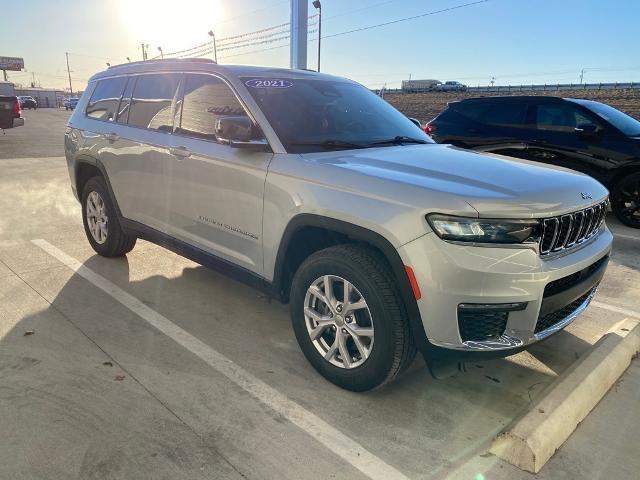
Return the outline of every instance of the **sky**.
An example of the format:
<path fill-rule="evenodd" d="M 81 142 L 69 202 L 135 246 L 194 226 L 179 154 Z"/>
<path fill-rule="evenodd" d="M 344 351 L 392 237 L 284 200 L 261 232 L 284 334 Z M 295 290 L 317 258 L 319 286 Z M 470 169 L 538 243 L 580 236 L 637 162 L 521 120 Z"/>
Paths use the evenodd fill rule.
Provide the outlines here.
<path fill-rule="evenodd" d="M 541 83 L 579 83 L 582 69 L 585 82 L 640 82 L 639 28 L 640 24 L 640 0 L 492 0 L 353 33 L 340 33 L 459 6 L 475 0 L 322 0 L 323 13 L 321 55 L 322 71 L 354 79 L 372 88 L 397 88 L 403 79 L 457 80 L 470 85 L 488 85 L 493 76 L 498 85 Z M 8 72 L 9 80 L 27 85 L 34 79 L 42 87 L 68 88 L 65 52 L 69 52 L 69 60 L 74 91 L 83 89 L 89 76 L 113 64 L 142 59 L 141 43 L 148 44 L 149 57 L 159 55 L 158 46 L 168 53 L 208 43 L 208 30 L 216 32 L 219 63 L 238 63 L 289 67 L 289 51 L 286 26 L 272 28 L 290 21 L 290 0 L 24 0 L 11 2 L 4 0 L 1 5 L 0 56 L 24 57 L 26 72 Z M 317 17 L 310 21 L 308 68 L 317 66 Z M 265 29 L 270 30 L 236 38 L 228 38 Z M 267 43 L 247 46 L 247 39 Z M 309 1 L 309 15 L 317 13 Z M 205 44 L 205 56 L 212 57 Z"/>

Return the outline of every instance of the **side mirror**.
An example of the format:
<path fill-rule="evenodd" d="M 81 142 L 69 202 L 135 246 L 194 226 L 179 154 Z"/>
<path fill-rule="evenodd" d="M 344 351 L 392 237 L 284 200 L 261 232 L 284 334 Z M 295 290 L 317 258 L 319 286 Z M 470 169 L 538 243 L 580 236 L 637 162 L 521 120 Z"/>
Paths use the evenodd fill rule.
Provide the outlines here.
<path fill-rule="evenodd" d="M 594 124 L 579 124 L 574 130 L 577 136 L 584 139 L 589 139 L 593 140 L 598 138 L 601 131 L 601 128 Z"/>
<path fill-rule="evenodd" d="M 421 123 L 416 119 L 412 117 L 408 117 L 409 120 L 415 125 L 419 128 L 422 129 Z"/>
<path fill-rule="evenodd" d="M 217 119 L 215 125 L 215 132 L 218 140 L 223 143 L 235 148 L 245 148 L 259 150 L 266 150 L 268 147 L 268 142 L 263 138 L 257 138 L 256 129 L 250 119 L 246 116 L 225 116 Z"/>

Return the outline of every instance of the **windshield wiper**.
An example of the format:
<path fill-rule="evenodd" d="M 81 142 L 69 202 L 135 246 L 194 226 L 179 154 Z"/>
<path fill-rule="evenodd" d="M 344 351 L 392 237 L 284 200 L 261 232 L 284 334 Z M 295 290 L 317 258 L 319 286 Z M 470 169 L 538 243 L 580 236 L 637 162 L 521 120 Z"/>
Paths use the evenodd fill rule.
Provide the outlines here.
<path fill-rule="evenodd" d="M 325 149 L 348 149 L 365 148 L 369 145 L 348 142 L 339 140 L 329 139 L 330 140 L 320 141 L 296 142 L 290 142 L 289 144 L 293 146 L 306 146 L 321 147 Z"/>
<path fill-rule="evenodd" d="M 393 138 L 389 139 L 382 140 L 370 143 L 369 146 L 376 145 L 399 145 L 407 143 L 421 144 L 425 144 L 430 143 L 425 140 L 414 138 L 407 136 L 400 136 L 400 135 Z"/>

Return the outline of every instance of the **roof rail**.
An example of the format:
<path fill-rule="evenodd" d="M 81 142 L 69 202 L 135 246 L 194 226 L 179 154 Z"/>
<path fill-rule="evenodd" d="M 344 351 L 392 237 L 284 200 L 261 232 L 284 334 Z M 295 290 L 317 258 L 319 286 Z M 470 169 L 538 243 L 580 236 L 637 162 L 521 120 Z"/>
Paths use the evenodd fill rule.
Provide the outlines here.
<path fill-rule="evenodd" d="M 192 58 L 185 58 L 163 59 L 154 59 L 123 63 L 109 66 L 108 69 L 125 66 L 132 65 L 136 65 L 154 63 L 166 63 L 177 62 L 200 63 L 209 63 L 218 64 L 214 60 L 206 58 L 196 57 Z"/>

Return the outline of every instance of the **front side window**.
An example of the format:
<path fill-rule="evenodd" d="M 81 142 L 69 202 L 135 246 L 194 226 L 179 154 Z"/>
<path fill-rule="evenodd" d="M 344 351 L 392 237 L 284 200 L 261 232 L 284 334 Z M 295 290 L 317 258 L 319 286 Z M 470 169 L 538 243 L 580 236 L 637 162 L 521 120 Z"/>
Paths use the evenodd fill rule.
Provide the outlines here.
<path fill-rule="evenodd" d="M 98 81 L 97 85 L 92 94 L 86 109 L 87 116 L 91 118 L 107 121 L 114 121 L 120 100 L 126 81 L 126 77 L 119 77 L 117 78 L 111 78 Z"/>
<path fill-rule="evenodd" d="M 149 74 L 138 76 L 133 92 L 129 108 L 128 124 L 144 128 L 169 132 L 173 129 L 172 106 L 179 82 L 179 74 Z"/>
<path fill-rule="evenodd" d="M 247 114 L 243 107 L 237 99 L 234 93 L 225 82 L 218 78 L 210 75 L 196 74 L 189 74 L 186 78 L 182 103 L 182 111 L 180 124 L 175 133 L 216 141 L 215 126 L 217 118 L 227 116 L 246 116 Z"/>
<path fill-rule="evenodd" d="M 571 105 L 562 103 L 555 103 L 551 104 L 541 104 L 536 107 L 536 112 L 535 117 L 537 130 L 561 132 L 570 133 L 574 133 L 576 127 L 587 124 L 595 123 Z"/>
<path fill-rule="evenodd" d="M 608 105 L 593 101 L 581 101 L 581 103 L 602 118 L 610 123 L 622 132 L 625 136 L 635 137 L 640 136 L 640 121 Z"/>
<path fill-rule="evenodd" d="M 339 80 L 284 78 L 265 78 L 243 77 L 242 81 L 265 115 L 287 150 L 293 153 L 302 153 L 323 151 L 329 148 L 365 148 L 374 147 L 379 142 L 385 142 L 382 146 L 395 144 L 391 140 L 398 138 L 412 138 L 418 143 L 433 143 L 431 139 L 405 116 L 385 101 L 361 85 Z"/>

